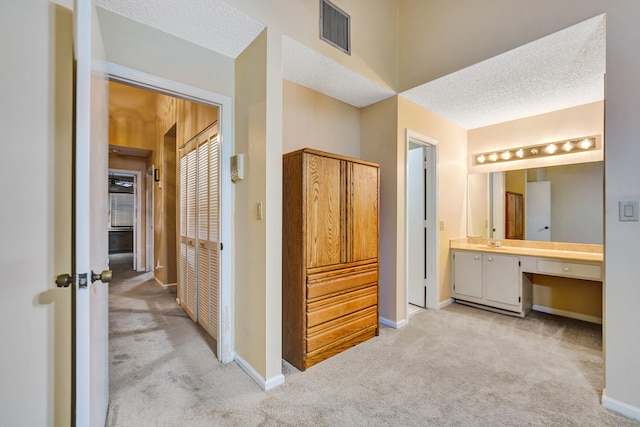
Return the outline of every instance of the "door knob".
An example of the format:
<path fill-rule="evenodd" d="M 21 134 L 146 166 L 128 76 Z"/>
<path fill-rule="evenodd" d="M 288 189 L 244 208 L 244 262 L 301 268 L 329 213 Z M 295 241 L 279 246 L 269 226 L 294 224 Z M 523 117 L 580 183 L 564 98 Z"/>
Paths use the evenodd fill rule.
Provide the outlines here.
<path fill-rule="evenodd" d="M 111 281 L 113 276 L 113 274 L 111 270 L 105 270 L 98 274 L 97 274 L 92 271 L 91 276 L 91 282 L 93 283 L 98 280 L 102 281 L 103 283 L 107 283 Z"/>
<path fill-rule="evenodd" d="M 58 276 L 57 277 L 55 281 L 55 282 L 58 287 L 66 287 L 70 286 L 73 282 L 74 281 L 74 277 L 68 274 L 62 274 Z"/>

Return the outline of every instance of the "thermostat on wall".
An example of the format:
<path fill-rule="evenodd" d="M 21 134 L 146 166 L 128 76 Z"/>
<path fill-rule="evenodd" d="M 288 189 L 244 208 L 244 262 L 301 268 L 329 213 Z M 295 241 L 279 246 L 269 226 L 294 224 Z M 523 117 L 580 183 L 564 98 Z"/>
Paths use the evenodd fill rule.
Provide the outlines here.
<path fill-rule="evenodd" d="M 230 157 L 230 163 L 231 179 L 234 183 L 243 179 L 244 177 L 244 154 L 237 154 Z"/>

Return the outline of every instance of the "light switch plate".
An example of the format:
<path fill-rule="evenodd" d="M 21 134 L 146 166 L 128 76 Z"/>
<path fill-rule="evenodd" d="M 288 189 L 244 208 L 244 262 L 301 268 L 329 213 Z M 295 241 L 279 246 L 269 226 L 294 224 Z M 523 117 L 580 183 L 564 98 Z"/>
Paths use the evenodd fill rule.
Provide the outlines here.
<path fill-rule="evenodd" d="M 636 200 L 632 201 L 619 201 L 619 221 L 630 222 L 638 222 L 640 219 L 639 205 L 639 201 Z"/>

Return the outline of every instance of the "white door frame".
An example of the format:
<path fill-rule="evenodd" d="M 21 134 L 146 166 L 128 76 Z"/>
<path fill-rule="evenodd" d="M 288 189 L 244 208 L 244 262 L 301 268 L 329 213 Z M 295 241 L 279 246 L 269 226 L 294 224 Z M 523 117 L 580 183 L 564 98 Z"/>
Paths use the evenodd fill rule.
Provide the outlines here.
<path fill-rule="evenodd" d="M 439 309 L 439 232 L 437 225 L 439 220 L 437 204 L 438 186 L 438 141 L 409 129 L 405 129 L 405 154 L 404 158 L 405 176 L 405 225 L 404 236 L 405 254 L 408 254 L 409 231 L 408 224 L 409 220 L 408 203 L 408 153 L 411 143 L 431 147 L 431 163 L 428 168 L 431 188 L 427 190 L 428 217 L 427 222 L 427 282 L 426 286 L 427 290 L 426 308 L 431 309 Z M 404 264 L 405 288 L 405 322 L 409 321 L 408 310 L 409 306 L 408 289 L 408 257 L 405 256 Z"/>
<path fill-rule="evenodd" d="M 134 178 L 134 228 L 133 251 L 134 255 L 133 262 L 133 270 L 138 271 L 146 271 L 143 267 L 143 261 L 141 248 L 142 248 L 142 197 L 142 192 L 139 187 L 142 180 L 142 171 L 109 168 L 109 172 L 111 172 L 123 175 L 132 175 Z"/>
<path fill-rule="evenodd" d="M 219 331 L 217 343 L 217 352 L 219 360 L 224 363 L 234 361 L 233 336 L 233 321 L 234 317 L 233 294 L 234 273 L 233 268 L 233 255 L 234 251 L 233 242 L 234 229 L 233 214 L 233 198 L 229 164 L 234 148 L 232 113 L 232 101 L 230 97 L 219 94 L 151 74 L 112 63 L 107 62 L 107 71 L 111 80 L 147 89 L 168 95 L 214 106 L 219 108 L 219 121 L 220 126 L 219 135 L 221 145 L 220 208 L 220 215 L 221 231 L 220 240 L 224 245 L 224 249 L 220 254 L 219 323 Z"/>

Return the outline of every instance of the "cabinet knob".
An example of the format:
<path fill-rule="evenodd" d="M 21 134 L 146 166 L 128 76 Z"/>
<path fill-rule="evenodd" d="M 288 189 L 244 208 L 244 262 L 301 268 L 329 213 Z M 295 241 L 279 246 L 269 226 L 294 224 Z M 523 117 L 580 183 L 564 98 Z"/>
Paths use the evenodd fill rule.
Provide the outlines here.
<path fill-rule="evenodd" d="M 562 269 L 566 272 L 570 271 L 570 268 L 569 267 L 565 267 Z"/>
<path fill-rule="evenodd" d="M 479 255 L 475 255 L 474 258 L 474 260 L 479 260 L 480 258 L 480 256 Z"/>
<path fill-rule="evenodd" d="M 492 261 L 494 259 L 491 257 L 487 257 L 488 262 L 489 261 Z"/>

